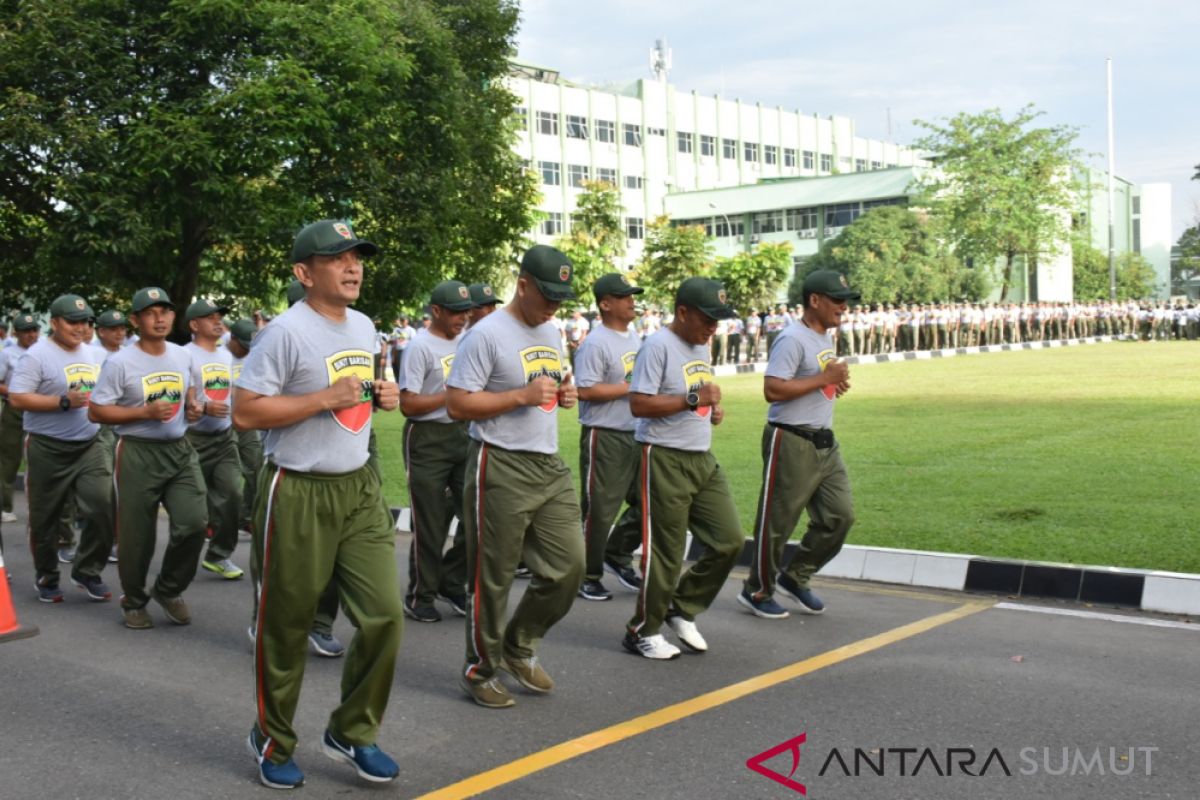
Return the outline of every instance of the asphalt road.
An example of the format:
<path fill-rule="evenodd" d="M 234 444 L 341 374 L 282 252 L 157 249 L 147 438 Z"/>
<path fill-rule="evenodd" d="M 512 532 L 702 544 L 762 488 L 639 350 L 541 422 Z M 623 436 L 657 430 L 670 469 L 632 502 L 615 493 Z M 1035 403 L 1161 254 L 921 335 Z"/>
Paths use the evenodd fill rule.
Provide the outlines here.
<path fill-rule="evenodd" d="M 391 702 L 378 744 L 401 761 L 402 775 L 393 785 L 371 786 L 320 754 L 317 742 L 338 693 L 341 661 L 311 657 L 296 722 L 302 741 L 295 758 L 308 777 L 301 797 L 324 798 L 367 792 L 391 797 L 586 798 L 795 798 L 802 784 L 810 798 L 1196 798 L 1200 788 L 1200 626 L 1150 627 L 1151 615 L 1122 614 L 1138 624 L 995 607 L 1006 598 L 903 590 L 875 585 L 825 581 L 818 588 L 830 607 L 824 616 L 768 621 L 751 618 L 734 602 L 740 583 L 732 579 L 711 610 L 698 620 L 711 652 L 657 664 L 629 655 L 618 644 L 635 595 L 620 590 L 610 603 L 579 602 L 550 634 L 539 655 L 559 686 L 548 697 L 517 690 L 518 706 L 493 712 L 471 704 L 455 683 L 464 645 L 461 618 L 430 624 L 407 623 Z M 5 557 L 19 618 L 42 629 L 36 638 L 0 644 L 0 799 L 38 798 L 240 798 L 272 796 L 260 785 L 243 741 L 253 720 L 248 580 L 228 582 L 202 572 L 186 595 L 195 619 L 187 628 L 170 625 L 152 603 L 153 631 L 126 630 L 116 603 L 93 603 L 72 587 L 62 605 L 37 603 L 20 507 L 20 523 L 4 525 Z M 747 768 L 747 760 L 804 735 L 797 765 L 787 745 L 760 760 L 769 777 Z M 340 618 L 335 632 L 347 642 L 354 630 Z M 248 544 L 243 541 L 234 560 L 246 565 Z M 1050 610 L 1109 611 L 1061 604 Z M 104 576 L 116 588 L 115 568 Z"/>

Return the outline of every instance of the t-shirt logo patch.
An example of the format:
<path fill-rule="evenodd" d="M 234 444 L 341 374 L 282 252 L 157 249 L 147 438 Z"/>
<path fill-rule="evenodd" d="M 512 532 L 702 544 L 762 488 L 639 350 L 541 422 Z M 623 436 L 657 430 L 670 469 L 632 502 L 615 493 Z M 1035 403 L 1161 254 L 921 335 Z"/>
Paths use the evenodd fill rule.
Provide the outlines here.
<path fill-rule="evenodd" d="M 202 389 L 203 393 L 211 402 L 226 402 L 229 396 L 231 383 L 230 368 L 222 363 L 210 363 L 202 365 L 201 369 Z"/>
<path fill-rule="evenodd" d="M 172 405 L 172 413 L 167 419 L 162 420 L 164 424 L 173 420 L 177 415 L 183 399 L 184 385 L 183 375 L 178 372 L 156 372 L 142 377 L 143 398 L 146 405 L 160 401 L 166 401 Z"/>
<path fill-rule="evenodd" d="M 695 360 L 685 363 L 682 368 L 684 380 L 688 393 L 697 392 L 707 383 L 712 382 L 712 371 L 711 366 L 707 361 Z M 707 417 L 711 414 L 712 406 L 700 406 L 692 412 L 702 417 Z"/>
<path fill-rule="evenodd" d="M 819 352 L 816 357 L 817 362 L 821 372 L 825 372 L 829 365 L 837 361 L 834 353 L 830 348 Z M 830 384 L 822 387 L 821 391 L 827 399 L 831 401 L 835 399 L 837 388 L 836 384 Z"/>
<path fill-rule="evenodd" d="M 371 417 L 371 408 L 374 360 L 371 354 L 363 350 L 346 350 L 334 354 L 326 358 L 330 386 L 345 376 L 358 379 L 360 383 L 360 402 L 355 406 L 331 411 L 336 422 L 344 429 L 353 434 L 358 434 L 366 427 Z"/>
<path fill-rule="evenodd" d="M 64 372 L 68 390 L 83 393 L 89 398 L 98 380 L 98 370 L 95 364 L 79 363 L 64 366 Z"/>
<path fill-rule="evenodd" d="M 242 373 L 243 364 L 234 364 L 231 368 L 231 375 L 232 381 L 236 381 Z"/>
<path fill-rule="evenodd" d="M 519 353 L 527 385 L 542 376 L 550 377 L 557 383 L 561 383 L 562 375 L 561 355 L 557 349 L 540 345 L 536 345 L 523 349 Z M 538 406 L 543 412 L 550 413 L 556 409 L 557 405 L 557 396 L 549 402 Z"/>
<path fill-rule="evenodd" d="M 623 354 L 621 359 L 624 370 L 624 380 L 627 384 L 631 383 L 636 357 L 636 351 L 630 351 Z"/>
<path fill-rule="evenodd" d="M 450 373 L 455 357 L 454 353 L 441 357 L 440 362 L 442 368 L 443 386 Z"/>

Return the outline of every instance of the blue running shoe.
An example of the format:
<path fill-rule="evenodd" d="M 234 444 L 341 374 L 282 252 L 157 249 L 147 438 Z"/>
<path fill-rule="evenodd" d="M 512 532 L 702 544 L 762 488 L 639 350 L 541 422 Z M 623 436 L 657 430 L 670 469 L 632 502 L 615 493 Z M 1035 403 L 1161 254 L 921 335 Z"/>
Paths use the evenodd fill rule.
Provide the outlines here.
<path fill-rule="evenodd" d="M 786 596 L 797 602 L 805 613 L 816 615 L 822 614 L 826 608 L 824 602 L 808 588 L 802 588 L 789 576 L 785 574 L 779 574 L 777 582 L 777 589 Z"/>
<path fill-rule="evenodd" d="M 744 590 L 737 597 L 738 602 L 756 616 L 766 619 L 782 619 L 790 616 L 789 612 L 772 598 L 768 597 L 761 600 L 755 600 L 748 591 Z"/>
<path fill-rule="evenodd" d="M 349 764 L 355 768 L 359 776 L 369 781 L 380 783 L 393 781 L 399 774 L 399 766 L 394 760 L 375 745 L 361 746 L 345 745 L 334 738 L 327 729 L 322 738 L 322 752 L 328 757 L 336 761 L 342 761 Z"/>
<path fill-rule="evenodd" d="M 264 756 L 265 740 L 260 740 L 257 728 L 252 728 L 247 741 L 248 748 L 255 759 L 258 766 L 260 782 L 266 787 L 276 789 L 294 789 L 304 784 L 304 776 L 292 758 L 281 764 L 275 764 Z"/>

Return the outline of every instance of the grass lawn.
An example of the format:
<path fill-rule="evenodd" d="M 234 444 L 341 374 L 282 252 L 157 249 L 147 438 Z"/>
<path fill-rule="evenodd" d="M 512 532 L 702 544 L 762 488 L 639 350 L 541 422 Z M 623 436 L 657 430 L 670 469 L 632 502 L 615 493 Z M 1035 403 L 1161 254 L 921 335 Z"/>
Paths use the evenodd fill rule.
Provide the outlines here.
<path fill-rule="evenodd" d="M 1062 562 L 1111 565 L 1200 573 L 1200 486 L 1200 347 L 1187 343 L 1114 343 L 1101 345 L 851 367 L 853 390 L 837 404 L 835 427 L 853 484 L 858 518 L 849 543 Z M 761 477 L 760 439 L 765 413 L 760 374 L 721 379 L 727 415 L 714 437 L 714 451 L 728 474 L 745 531 L 751 530 Z M 408 505 L 400 443 L 401 415 L 376 415 L 388 500 L 394 505 Z M 560 413 L 560 451 L 575 473 L 578 469 L 578 426 L 574 412 Z"/>

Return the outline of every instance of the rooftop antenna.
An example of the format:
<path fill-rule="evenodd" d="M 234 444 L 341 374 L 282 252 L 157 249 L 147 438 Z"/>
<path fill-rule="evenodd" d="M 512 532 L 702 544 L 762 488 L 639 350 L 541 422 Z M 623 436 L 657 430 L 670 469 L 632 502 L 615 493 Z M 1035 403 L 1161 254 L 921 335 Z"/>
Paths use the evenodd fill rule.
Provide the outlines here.
<path fill-rule="evenodd" d="M 662 83 L 667 83 L 668 72 L 671 68 L 672 64 L 672 54 L 665 38 L 661 38 L 656 40 L 654 49 L 650 53 L 650 67 L 657 80 Z"/>

